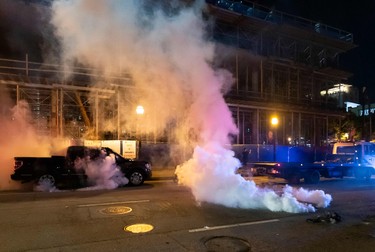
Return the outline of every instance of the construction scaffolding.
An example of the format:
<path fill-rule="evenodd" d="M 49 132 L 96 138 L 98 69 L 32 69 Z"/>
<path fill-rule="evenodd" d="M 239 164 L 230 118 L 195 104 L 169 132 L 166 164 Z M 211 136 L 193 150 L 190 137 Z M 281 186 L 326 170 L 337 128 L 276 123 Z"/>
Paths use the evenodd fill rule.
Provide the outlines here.
<path fill-rule="evenodd" d="M 207 1 L 207 18 L 214 16 L 216 21 L 211 34 L 213 40 L 217 42 L 218 51 L 230 48 L 220 67 L 227 69 L 232 73 L 236 81 L 232 89 L 224 96 L 239 130 L 238 135 L 232 136 L 234 144 L 267 144 L 269 140 L 269 131 L 275 131 L 276 141 L 280 144 L 321 146 L 328 143 L 333 132 L 333 126 L 340 123 L 345 114 L 337 99 L 327 95 L 322 95 L 322 91 L 330 89 L 338 83 L 345 83 L 351 74 L 338 69 L 339 54 L 354 48 L 352 34 L 329 26 L 276 11 L 249 1 Z M 6 89 L 15 105 L 24 99 L 28 102 L 33 118 L 33 122 L 39 134 L 76 139 L 89 136 L 94 139 L 119 139 L 132 138 L 140 132 L 125 131 L 121 126 L 120 110 L 126 110 L 132 102 L 130 97 L 126 100 L 120 99 L 120 94 L 127 93 L 134 87 L 130 76 L 126 73 L 104 80 L 106 84 L 104 88 L 93 87 L 91 79 L 101 80 L 101 75 L 95 75 L 93 69 L 83 68 L 74 68 L 68 73 L 61 70 L 61 66 L 29 61 L 27 54 L 25 60 L 0 59 L 0 86 Z M 141 140 L 153 142 L 171 141 L 171 137 L 155 134 L 137 135 Z M 98 118 L 103 115 L 116 126 L 111 132 L 103 133 L 103 126 Z M 271 127 L 270 118 L 275 115 L 280 119 L 277 129 Z M 357 92 L 354 88 L 348 93 L 342 94 L 355 101 Z"/>
<path fill-rule="evenodd" d="M 69 82 L 60 77 L 68 74 L 61 71 L 60 65 L 49 65 L 28 61 L 27 56 L 25 61 L 20 60 L 0 59 L 0 84 L 7 92 L 14 103 L 13 105 L 18 105 L 21 100 L 27 101 L 33 118 L 31 122 L 41 135 L 49 135 L 53 137 L 66 137 L 74 139 L 78 139 L 84 136 L 96 139 L 100 137 L 100 122 L 98 119 L 99 113 L 110 113 L 115 125 L 119 127 L 118 116 L 119 107 L 99 107 L 107 101 L 105 100 L 114 99 L 118 101 L 119 97 L 116 92 L 117 88 L 115 84 L 120 81 L 125 88 L 130 80 L 128 76 L 121 78 L 114 79 L 110 89 L 93 87 L 89 79 L 94 71 L 91 69 L 74 69 L 74 75 L 69 74 Z M 122 132 L 118 127 L 115 132 Z M 117 101 L 116 104 L 122 104 Z"/>
<path fill-rule="evenodd" d="M 345 112 L 337 97 L 322 95 L 322 91 L 327 91 L 339 83 L 345 83 L 352 74 L 338 69 L 339 55 L 355 47 L 351 33 L 311 20 L 305 19 L 274 10 L 250 1 L 240 1 L 210 0 L 208 7 L 207 17 L 215 16 L 215 24 L 212 34 L 213 39 L 221 44 L 220 52 L 228 48 L 236 48 L 232 54 L 228 56 L 222 67 L 230 69 L 236 79 L 236 83 L 226 97 L 240 131 L 239 135 L 233 137 L 236 144 L 267 144 L 270 140 L 268 136 L 270 131 L 277 137 L 276 141 L 280 144 L 321 146 L 326 144 L 334 138 L 333 125 L 340 125 Z M 340 101 L 347 99 L 358 102 L 358 92 L 354 87 L 347 93 L 339 93 Z M 278 116 L 279 124 L 277 128 L 271 126 L 270 122 L 271 116 Z"/>

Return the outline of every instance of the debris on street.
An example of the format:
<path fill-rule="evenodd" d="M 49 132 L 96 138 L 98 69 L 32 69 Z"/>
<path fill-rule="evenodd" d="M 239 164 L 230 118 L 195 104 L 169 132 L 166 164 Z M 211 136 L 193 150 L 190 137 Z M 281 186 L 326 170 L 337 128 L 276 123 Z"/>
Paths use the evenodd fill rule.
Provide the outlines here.
<path fill-rule="evenodd" d="M 325 215 L 318 215 L 318 216 L 314 218 L 310 218 L 306 220 L 307 222 L 314 223 L 329 223 L 333 224 L 336 223 L 341 222 L 342 219 L 340 215 L 335 212 L 326 212 Z"/>

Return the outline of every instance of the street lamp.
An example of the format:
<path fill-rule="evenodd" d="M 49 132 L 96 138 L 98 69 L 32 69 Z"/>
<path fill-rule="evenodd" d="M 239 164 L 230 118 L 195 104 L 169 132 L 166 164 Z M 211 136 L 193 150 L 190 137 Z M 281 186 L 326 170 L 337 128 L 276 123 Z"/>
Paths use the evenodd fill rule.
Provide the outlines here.
<path fill-rule="evenodd" d="M 278 123 L 278 118 L 276 117 L 272 117 L 271 120 L 271 124 L 275 127 L 277 127 Z"/>
<path fill-rule="evenodd" d="M 136 115 L 137 113 L 136 122 L 136 135 L 139 139 L 140 136 L 139 129 L 139 116 L 142 116 L 143 115 L 145 111 L 142 105 L 138 105 L 136 108 Z"/>
<path fill-rule="evenodd" d="M 139 116 L 141 116 L 143 115 L 145 111 L 142 105 L 138 105 L 136 108 L 136 115 L 137 113 L 136 122 L 136 134 L 137 144 L 136 151 L 136 155 L 137 159 L 139 157 L 139 153 L 141 137 L 141 133 L 139 127 Z"/>
<path fill-rule="evenodd" d="M 144 110 L 143 106 L 139 105 L 136 107 L 136 114 L 139 115 L 143 115 L 144 114 Z"/>
<path fill-rule="evenodd" d="M 273 128 L 275 133 L 273 137 L 273 158 L 275 162 L 276 160 L 276 145 L 277 133 L 277 129 L 279 121 L 277 117 L 275 116 L 271 118 L 271 124 Z"/>

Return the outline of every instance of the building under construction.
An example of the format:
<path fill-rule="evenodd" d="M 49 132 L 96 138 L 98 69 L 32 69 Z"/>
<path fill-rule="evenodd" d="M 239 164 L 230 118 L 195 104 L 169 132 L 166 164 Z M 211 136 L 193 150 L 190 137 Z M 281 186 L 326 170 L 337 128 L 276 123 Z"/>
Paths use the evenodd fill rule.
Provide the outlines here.
<path fill-rule="evenodd" d="M 231 71 L 236 81 L 232 89 L 225 97 L 239 130 L 239 134 L 233 137 L 234 144 L 268 144 L 276 142 L 281 144 L 321 146 L 327 143 L 334 133 L 333 128 L 339 124 L 345 113 L 342 105 L 344 100 L 358 101 L 356 89 L 346 85 L 342 88 L 351 74 L 338 69 L 339 55 L 355 47 L 351 33 L 324 24 L 283 13 L 249 1 L 207 0 L 207 7 L 204 14 L 206 18 L 215 20 L 211 35 L 218 45 L 218 50 L 228 49 L 221 66 Z M 132 103 L 131 98 L 125 102 L 119 99 L 119 89 L 132 89 L 131 77 L 126 74 L 112 78 L 110 88 L 94 88 L 89 84 L 93 76 L 91 69 L 81 68 L 73 69 L 73 77 L 67 81 L 60 80 L 64 74 L 59 66 L 32 62 L 27 57 L 21 60 L 0 59 L 0 84 L 7 89 L 15 104 L 24 99 L 28 102 L 32 112 L 34 123 L 40 134 L 77 139 L 89 135 L 93 138 L 122 139 L 137 137 L 150 142 L 170 142 L 170 137 L 153 134 L 142 135 L 135 132 L 125 132 L 121 127 L 121 119 L 118 112 L 125 107 L 127 102 Z M 106 132 L 98 118 L 103 113 L 117 127 L 115 131 Z M 277 125 L 271 125 L 271 117 L 278 117 Z M 115 106 L 107 100 L 118 100 Z M 328 90 L 338 90 L 332 95 Z"/>
<path fill-rule="evenodd" d="M 214 34 L 215 39 L 226 46 L 231 46 L 237 48 L 230 61 L 226 62 L 226 67 L 231 69 L 236 79 L 236 84 L 226 99 L 232 111 L 240 130 L 236 140 L 238 144 L 248 144 L 271 143 L 275 137 L 279 144 L 306 145 L 323 145 L 334 135 L 333 126 L 339 125 L 343 115 L 343 101 L 348 100 L 354 101 L 358 99 L 358 92 L 350 86 L 348 91 L 341 88 L 351 74 L 338 69 L 339 55 L 355 47 L 351 33 L 311 20 L 305 19 L 284 13 L 247 1 L 219 1 L 209 1 L 209 15 L 216 16 L 216 24 Z M 276 125 L 271 125 L 271 117 L 277 117 L 280 122 Z M 332 95 L 328 90 L 338 89 Z"/>

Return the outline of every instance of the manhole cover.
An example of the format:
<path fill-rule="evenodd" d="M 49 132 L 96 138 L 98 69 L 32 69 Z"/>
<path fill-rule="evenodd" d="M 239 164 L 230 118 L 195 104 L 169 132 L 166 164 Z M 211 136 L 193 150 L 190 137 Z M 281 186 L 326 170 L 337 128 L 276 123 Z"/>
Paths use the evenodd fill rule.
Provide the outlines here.
<path fill-rule="evenodd" d="M 214 252 L 229 252 L 233 251 L 240 252 L 247 252 L 251 251 L 251 248 L 249 243 L 245 240 L 240 238 L 224 236 L 217 236 L 207 239 L 204 243 L 204 244 L 207 249 L 207 251 Z"/>
<path fill-rule="evenodd" d="M 132 225 L 129 226 L 125 227 L 124 226 L 124 231 L 126 231 L 134 233 L 144 233 L 149 232 L 155 228 L 151 225 L 147 224 L 136 224 Z"/>
<path fill-rule="evenodd" d="M 132 209 L 128 207 L 119 206 L 116 206 L 112 207 L 108 207 L 100 210 L 101 213 L 103 214 L 114 215 L 118 215 L 130 213 L 132 210 Z"/>

